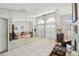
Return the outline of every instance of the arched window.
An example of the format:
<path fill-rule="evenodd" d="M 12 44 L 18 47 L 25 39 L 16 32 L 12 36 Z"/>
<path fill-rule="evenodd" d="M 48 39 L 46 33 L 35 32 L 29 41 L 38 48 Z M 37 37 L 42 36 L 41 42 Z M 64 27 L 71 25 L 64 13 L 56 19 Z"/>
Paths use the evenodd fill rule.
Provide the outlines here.
<path fill-rule="evenodd" d="M 45 22 L 48 23 L 54 23 L 55 22 L 55 18 L 50 18 Z"/>
<path fill-rule="evenodd" d="M 40 20 L 39 19 L 38 24 L 44 24 L 44 20 Z"/>

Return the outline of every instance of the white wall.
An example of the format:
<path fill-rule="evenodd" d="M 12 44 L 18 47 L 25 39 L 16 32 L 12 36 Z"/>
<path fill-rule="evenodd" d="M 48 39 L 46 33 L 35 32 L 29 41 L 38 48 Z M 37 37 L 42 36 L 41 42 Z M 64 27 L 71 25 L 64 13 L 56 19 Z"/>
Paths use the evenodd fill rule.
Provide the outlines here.
<path fill-rule="evenodd" d="M 12 32 L 11 29 L 12 18 L 11 11 L 7 9 L 0 9 L 0 18 L 3 18 L 8 19 L 9 30 L 10 34 Z"/>
<path fill-rule="evenodd" d="M 29 21 L 34 21 L 32 20 L 33 18 L 34 17 L 30 16 L 31 14 L 29 12 L 25 11 L 20 11 L 9 9 L 0 8 L 0 18 L 4 18 L 9 20 L 9 30 L 11 34 L 12 30 L 12 25 L 11 25 L 13 21 L 23 21 L 28 20 Z"/>

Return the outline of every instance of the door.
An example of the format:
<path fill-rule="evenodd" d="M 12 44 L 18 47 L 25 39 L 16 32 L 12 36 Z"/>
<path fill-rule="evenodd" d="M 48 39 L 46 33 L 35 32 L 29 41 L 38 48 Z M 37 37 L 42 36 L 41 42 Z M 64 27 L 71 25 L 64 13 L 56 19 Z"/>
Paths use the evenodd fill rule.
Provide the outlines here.
<path fill-rule="evenodd" d="M 37 32 L 38 37 L 44 37 L 44 25 L 38 25 Z"/>
<path fill-rule="evenodd" d="M 0 19 L 0 52 L 2 52 L 6 50 L 8 50 L 8 20 L 4 19 Z"/>

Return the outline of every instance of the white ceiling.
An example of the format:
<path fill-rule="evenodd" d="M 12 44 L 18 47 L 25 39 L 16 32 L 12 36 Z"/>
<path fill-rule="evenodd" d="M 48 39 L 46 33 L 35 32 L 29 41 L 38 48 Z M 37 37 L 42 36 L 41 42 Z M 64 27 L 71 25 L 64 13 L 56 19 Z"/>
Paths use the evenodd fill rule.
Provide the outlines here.
<path fill-rule="evenodd" d="M 4 8 L 16 10 L 22 11 L 20 10 L 25 10 L 29 12 L 34 15 L 40 14 L 45 12 L 52 11 L 56 9 L 59 9 L 63 7 L 66 9 L 66 11 L 71 10 L 67 8 L 69 7 L 70 9 L 71 5 L 72 4 L 66 3 L 0 3 L 0 8 Z M 67 9 L 68 9 L 69 10 L 67 10 Z"/>

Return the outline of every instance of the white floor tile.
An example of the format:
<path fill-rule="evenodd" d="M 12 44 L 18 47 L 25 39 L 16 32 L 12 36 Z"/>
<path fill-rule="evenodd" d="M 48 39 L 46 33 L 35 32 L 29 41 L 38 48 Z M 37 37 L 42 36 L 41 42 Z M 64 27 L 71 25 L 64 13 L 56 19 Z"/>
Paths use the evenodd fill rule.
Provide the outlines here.
<path fill-rule="evenodd" d="M 42 38 L 44 39 L 40 38 L 37 38 L 37 40 L 33 39 L 35 38 L 32 38 L 28 39 L 28 41 L 22 40 L 21 39 L 17 41 L 16 39 L 15 41 L 10 43 L 11 45 L 10 49 L 14 49 L 12 50 L 11 50 L 7 52 L 6 52 L 3 54 L 0 55 L 7 56 L 45 56 L 49 55 L 53 48 L 54 44 L 54 40 L 46 39 Z M 18 42 L 18 46 L 17 44 Z M 22 43 L 21 44 L 21 42 L 22 42 Z M 14 43 L 15 43 L 15 44 L 14 45 Z M 12 46 L 13 45 L 15 46 Z"/>

